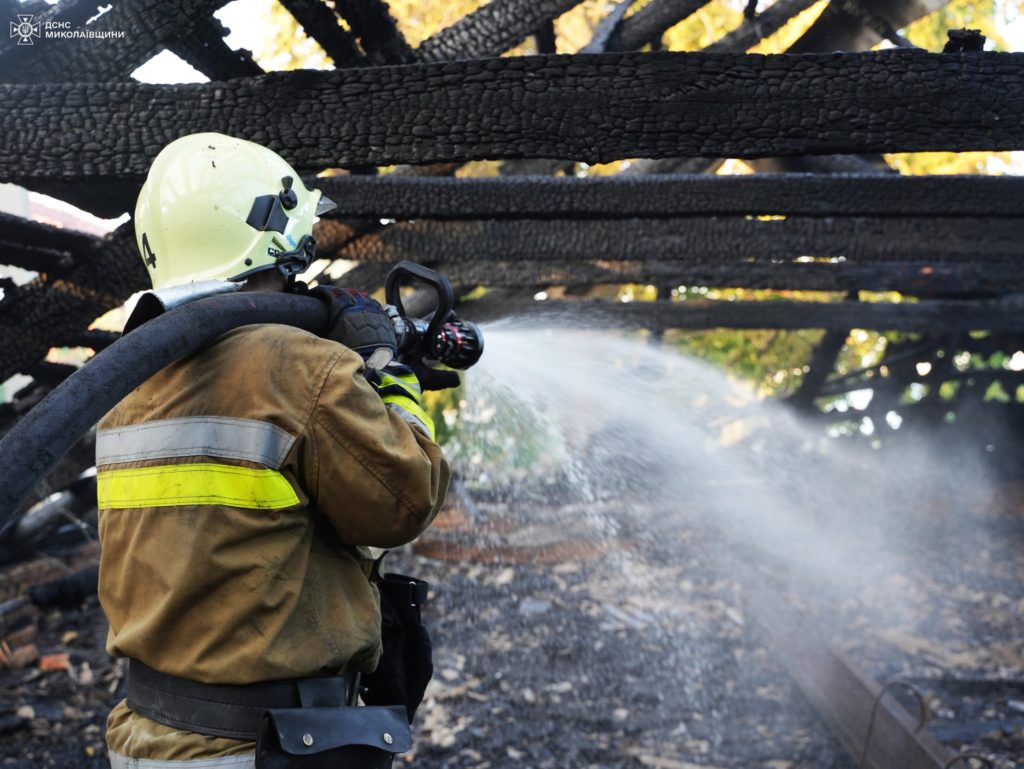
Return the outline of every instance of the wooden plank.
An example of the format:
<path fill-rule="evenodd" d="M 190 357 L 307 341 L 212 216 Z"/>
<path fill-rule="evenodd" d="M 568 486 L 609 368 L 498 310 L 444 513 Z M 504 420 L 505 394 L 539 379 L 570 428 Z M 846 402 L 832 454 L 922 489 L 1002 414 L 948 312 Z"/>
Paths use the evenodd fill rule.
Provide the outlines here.
<path fill-rule="evenodd" d="M 550 260 L 554 262 L 668 260 L 695 265 L 803 257 L 841 258 L 857 262 L 1018 262 L 1024 253 L 1024 241 L 1020 236 L 1024 220 L 1018 218 L 860 217 L 793 217 L 765 220 L 741 216 L 723 217 L 704 216 L 675 219 L 574 220 L 492 220 L 461 222 L 426 220 L 392 225 L 348 243 L 330 256 L 353 261 L 397 261 L 401 259 L 443 263 L 486 261 Z"/>
<path fill-rule="evenodd" d="M 778 654 L 801 691 L 853 758 L 860 760 L 867 740 L 868 748 L 863 766 L 868 769 L 944 769 L 955 754 L 926 731 L 916 731 L 916 720 L 890 695 L 883 695 L 883 687 L 855 667 L 852 662 L 828 646 L 806 622 L 798 624 L 788 612 L 784 617 L 769 617 L 763 612 L 760 619 L 770 630 Z"/>
<path fill-rule="evenodd" d="M 653 330 L 731 328 L 766 329 L 829 329 L 843 331 L 851 329 L 899 330 L 929 333 L 978 330 L 1007 331 L 1024 331 L 1024 302 L 1017 300 L 966 301 L 936 300 L 907 303 L 756 301 L 667 301 L 619 303 L 595 300 L 534 300 L 519 298 L 485 298 L 461 305 L 460 316 L 479 322 L 508 317 L 517 317 L 543 326 L 560 325 L 589 328 L 649 329 Z"/>
<path fill-rule="evenodd" d="M 509 58 L 333 71 L 294 71 L 226 82 L 167 86 L 135 83 L 0 85 L 0 134 L 12 138 L 0 148 L 0 163 L 5 181 L 110 179 L 140 180 L 157 152 L 174 138 L 198 131 L 219 131 L 256 141 L 282 153 L 302 174 L 339 166 L 541 157 L 603 162 L 632 157 L 754 157 L 817 154 L 944 150 L 1012 150 L 1024 148 L 1024 101 L 1005 97 L 1024 88 L 1024 55 L 999 53 L 932 54 L 919 51 L 891 50 L 865 53 L 765 56 L 741 54 L 633 53 Z M 317 106 L 315 122 L 303 109 L 279 109 L 282 104 Z"/>
<path fill-rule="evenodd" d="M 556 219 L 597 218 L 608 219 L 738 215 L 867 216 L 890 217 L 932 216 L 943 217 L 1024 217 L 1024 177 L 967 175 L 957 176 L 914 176 L 858 174 L 828 176 L 796 173 L 761 173 L 750 175 L 668 174 L 578 178 L 537 176 L 478 178 L 458 178 L 342 176 L 305 180 L 338 202 L 337 217 L 408 219 Z"/>
<path fill-rule="evenodd" d="M 942 264 L 881 262 L 868 264 L 836 263 L 774 263 L 770 262 L 692 263 L 679 260 L 594 261 L 543 260 L 444 262 L 434 263 L 434 267 L 450 278 L 454 285 L 517 289 L 529 288 L 536 291 L 557 285 L 577 289 L 596 285 L 629 283 L 672 286 L 845 292 L 860 291 L 894 291 L 909 295 L 994 295 L 1024 291 L 1024 269 L 1004 264 L 952 263 Z M 394 262 L 364 262 L 336 281 L 340 285 L 371 289 L 381 286 Z"/>

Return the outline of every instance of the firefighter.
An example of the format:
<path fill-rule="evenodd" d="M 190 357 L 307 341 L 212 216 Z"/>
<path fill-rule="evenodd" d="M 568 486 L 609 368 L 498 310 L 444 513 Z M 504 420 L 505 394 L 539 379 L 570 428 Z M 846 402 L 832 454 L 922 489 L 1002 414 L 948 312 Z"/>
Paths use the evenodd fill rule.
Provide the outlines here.
<path fill-rule="evenodd" d="M 99 593 L 109 623 L 108 652 L 129 659 L 129 695 L 108 716 L 107 740 L 112 766 L 144 769 L 252 767 L 260 716 L 266 709 L 316 704 L 343 705 L 352 698 L 354 674 L 374 671 L 380 654 L 380 612 L 369 547 L 391 548 L 411 541 L 431 522 L 445 496 L 450 474 L 411 370 L 389 362 L 395 351 L 394 333 L 380 305 L 365 296 L 343 293 L 333 300 L 331 330 L 325 339 L 286 325 L 252 325 L 230 331 L 205 350 L 164 368 L 127 397 L 100 422 L 97 435 L 99 529 L 102 546 Z M 206 281 L 245 281 L 244 291 L 284 291 L 314 257 L 313 222 L 330 204 L 318 190 L 309 190 L 285 160 L 261 145 L 206 132 L 184 137 L 167 145 L 155 159 L 139 196 L 134 221 L 140 251 L 155 290 L 198 291 Z"/>

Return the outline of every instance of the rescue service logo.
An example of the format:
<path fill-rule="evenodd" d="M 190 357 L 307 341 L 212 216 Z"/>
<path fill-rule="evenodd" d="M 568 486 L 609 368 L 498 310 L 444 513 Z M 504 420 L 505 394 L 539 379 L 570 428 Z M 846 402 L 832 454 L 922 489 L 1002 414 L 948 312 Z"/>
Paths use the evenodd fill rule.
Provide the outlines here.
<path fill-rule="evenodd" d="M 34 44 L 33 38 L 40 38 L 40 23 L 33 21 L 35 15 L 27 14 L 17 14 L 18 22 L 10 22 L 10 38 L 18 37 L 18 46 Z"/>
<path fill-rule="evenodd" d="M 69 21 L 52 20 L 36 21 L 33 14 L 17 14 L 17 22 L 10 22 L 10 39 L 18 38 L 17 46 L 33 45 L 37 39 L 107 39 L 125 38 L 124 30 L 95 29 L 90 26 L 74 28 Z"/>

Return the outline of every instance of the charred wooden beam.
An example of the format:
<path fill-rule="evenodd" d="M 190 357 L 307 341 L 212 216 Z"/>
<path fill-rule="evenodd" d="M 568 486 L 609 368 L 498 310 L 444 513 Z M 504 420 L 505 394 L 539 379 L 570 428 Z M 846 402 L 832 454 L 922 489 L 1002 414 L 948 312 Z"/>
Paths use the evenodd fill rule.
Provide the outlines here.
<path fill-rule="evenodd" d="M 708 0 L 653 0 L 651 2 L 624 20 L 609 43 L 608 50 L 637 50 L 646 45 L 658 42 L 668 29 L 684 20 L 707 4 Z"/>
<path fill-rule="evenodd" d="M 281 0 L 282 4 L 303 28 L 305 32 L 321 46 L 338 68 L 343 68 L 364 65 L 367 60 L 348 31 L 341 26 L 337 13 L 322 0 Z"/>
<path fill-rule="evenodd" d="M 182 0 L 173 4 L 160 0 L 126 0 L 119 3 L 89 26 L 94 34 L 124 34 L 100 40 L 87 38 L 79 39 L 40 40 L 30 53 L 17 54 L 12 67 L 6 70 L 4 81 L 20 83 L 92 83 L 125 79 L 167 42 L 185 38 L 206 22 L 210 14 L 223 4 L 222 0 Z M 84 103 L 78 103 L 79 116 L 71 123 L 88 122 L 93 118 Z M 90 17 L 96 13 L 96 4 L 82 1 L 74 7 L 79 10 L 91 7 Z M 0 59 L 0 65 L 6 64 L 9 53 L 4 53 Z M 58 130 L 76 131 L 71 124 Z"/>
<path fill-rule="evenodd" d="M 843 257 L 851 261 L 972 262 L 1011 262 L 1024 256 L 1024 241 L 1020 239 L 1021 219 L 963 218 L 794 217 L 764 220 L 747 217 L 691 217 L 683 219 L 567 220 L 528 220 L 449 222 L 426 220 L 389 226 L 339 250 L 333 257 L 358 261 L 396 261 L 403 258 L 434 262 L 506 261 L 550 259 L 563 262 L 605 260 L 669 259 L 692 262 L 733 262 L 750 259 L 791 259 L 795 257 Z"/>
<path fill-rule="evenodd" d="M 602 53 L 611 50 L 609 46 L 614 35 L 620 26 L 625 15 L 635 0 L 620 0 L 609 13 L 601 20 L 588 43 L 578 52 L 591 54 Z"/>
<path fill-rule="evenodd" d="M 1006 95 L 1024 87 L 1024 55 L 989 53 L 939 54 L 892 50 L 860 54 L 785 56 L 662 53 L 532 57 L 320 72 L 296 71 L 228 82 L 170 86 L 123 83 L 90 84 L 0 85 L 0 96 L 8 107 L 0 116 L 0 133 L 13 138 L 0 149 L 5 180 L 20 182 L 117 176 L 138 181 L 159 149 L 176 137 L 199 130 L 217 130 L 268 145 L 286 156 L 302 173 L 327 167 L 517 157 L 548 157 L 603 162 L 629 157 L 729 156 L 746 157 L 890 151 L 1017 149 L 1024 146 L 1024 107 Z M 319 105 L 319 120 L 311 121 L 299 110 L 279 110 L 281 103 Z"/>
<path fill-rule="evenodd" d="M 121 337 L 121 333 L 94 329 L 89 329 L 74 336 L 68 339 L 68 346 L 73 347 L 81 347 L 90 348 L 97 352 L 101 351 L 115 342 Z"/>
<path fill-rule="evenodd" d="M 851 51 L 868 50 L 882 41 L 883 36 L 869 24 L 865 24 L 864 14 L 855 12 L 846 2 L 832 2 L 812 26 L 789 50 L 794 53 L 829 50 Z M 892 29 L 901 29 L 913 21 L 946 5 L 949 0 L 858 0 L 858 5 L 871 16 L 884 21 Z"/>
<path fill-rule="evenodd" d="M 936 176 L 850 175 L 827 177 L 811 174 L 760 174 L 740 176 L 678 175 L 591 177 L 585 179 L 561 177 L 456 178 L 362 177 L 354 176 L 321 178 L 310 181 L 339 203 L 338 216 L 403 219 L 523 219 L 592 218 L 611 219 L 743 215 L 920 217 L 1024 217 L 1024 178 L 1008 176 Z"/>
<path fill-rule="evenodd" d="M 745 51 L 755 45 L 762 39 L 775 33 L 794 17 L 814 4 L 818 0 L 780 0 L 763 12 L 752 18 L 745 18 L 739 27 L 705 49 L 708 52 Z"/>
<path fill-rule="evenodd" d="M 422 62 L 436 62 L 448 60 L 480 58 L 496 56 L 512 48 L 537 30 L 541 25 L 558 17 L 578 4 L 583 0 L 492 0 L 485 5 L 461 18 L 454 24 L 424 41 L 416 50 L 416 56 Z"/>
<path fill-rule="evenodd" d="M 14 215 L 0 212 L 0 236 L 7 241 L 16 243 L 29 247 L 47 248 L 68 251 L 80 250 L 90 246 L 97 240 L 93 236 L 72 230 L 52 226 Z M 0 263 L 5 263 L 2 254 L 0 254 Z"/>
<path fill-rule="evenodd" d="M 827 330 L 816 346 L 813 353 L 806 372 L 796 392 L 788 398 L 788 402 L 797 408 L 804 410 L 811 410 L 814 403 L 827 379 L 834 369 L 837 357 L 845 345 L 850 330 Z"/>
<path fill-rule="evenodd" d="M 795 173 L 804 174 L 809 173 L 833 175 L 894 175 L 899 172 L 889 166 L 882 155 L 822 155 L 816 156 L 753 159 L 748 162 L 757 173 Z"/>
<path fill-rule="evenodd" d="M 335 0 L 335 7 L 338 13 L 348 21 L 353 32 L 358 38 L 371 64 L 379 65 L 392 64 L 407 64 L 416 60 L 415 54 L 402 35 L 384 0 Z"/>
<path fill-rule="evenodd" d="M 801 691 L 843 745 L 851 757 L 859 758 L 864 769 L 888 769 L 895 766 L 904 769 L 943 769 L 956 763 L 954 754 L 925 730 L 920 730 L 912 717 L 886 689 L 862 673 L 848 660 L 827 645 L 806 622 L 796 622 L 792 616 L 772 617 L 763 611 L 761 621 L 769 627 L 778 654 Z"/>
<path fill-rule="evenodd" d="M 618 37 L 623 27 L 625 14 L 633 4 L 632 0 L 622 0 L 602 21 L 587 44 L 579 53 L 603 53 L 608 51 L 625 50 L 624 44 Z M 507 160 L 499 165 L 499 175 L 543 175 L 552 176 L 562 171 L 568 174 L 572 173 L 574 164 L 565 161 L 534 159 Z M 643 161 L 647 166 L 646 172 L 655 173 L 682 172 L 701 173 L 707 170 L 713 162 L 700 158 L 688 159 L 650 160 Z M 658 0 L 642 8 L 641 13 L 648 12 L 658 4 Z M 551 53 L 555 52 L 552 37 Z M 684 170 L 678 164 L 687 164 Z M 554 34 L 553 21 L 550 25 Z M 546 52 L 538 48 L 539 53 Z M 637 49 L 641 46 L 637 45 L 633 50 Z"/>
<path fill-rule="evenodd" d="M 1018 331 L 1024 328 L 1024 301 L 1016 300 L 956 301 L 931 300 L 912 303 L 876 303 L 765 301 L 664 301 L 619 303 L 596 300 L 534 300 L 486 297 L 460 305 L 460 315 L 477 323 L 510 317 L 522 318 L 540 326 L 555 325 L 571 327 L 667 330 L 672 329 L 693 330 L 719 328 L 755 329 L 829 329 L 842 331 L 852 329 L 896 330 L 926 333 L 975 330 Z"/>
<path fill-rule="evenodd" d="M 35 246 L 27 246 L 18 242 L 9 240 L 0 232 L 0 263 L 35 272 L 45 273 L 51 276 L 59 276 L 67 271 L 73 264 L 73 258 L 69 252 L 58 249 Z"/>
<path fill-rule="evenodd" d="M 224 37 L 229 31 L 213 16 L 205 19 L 197 20 L 191 32 L 186 35 L 179 36 L 168 43 L 169 49 L 211 80 L 223 80 L 261 75 L 263 71 L 253 59 L 251 53 L 244 49 L 233 50 L 226 44 Z"/>
<path fill-rule="evenodd" d="M 968 387 L 975 387 L 986 389 L 992 382 L 999 382 L 1011 392 L 1024 383 L 1024 373 L 1003 369 L 991 369 L 987 370 L 954 371 L 936 376 L 929 376 L 925 382 L 922 377 L 914 376 L 904 379 L 897 379 L 891 376 L 857 380 L 844 379 L 826 383 L 818 393 L 818 397 L 829 397 L 861 389 L 877 389 L 887 385 L 893 385 L 899 395 L 908 384 L 914 382 L 927 385 L 930 389 L 925 399 L 943 404 L 948 408 L 954 406 L 958 398 L 946 400 L 939 397 L 938 386 L 946 382 L 956 382 Z M 959 389 L 956 396 L 961 395 L 965 390 Z"/>
<path fill-rule="evenodd" d="M 543 54 L 548 55 L 557 53 L 556 33 L 553 20 L 548 20 L 541 24 L 539 28 L 534 32 L 535 46 L 538 54 Z"/>
<path fill-rule="evenodd" d="M 631 161 L 628 167 L 623 169 L 620 174 L 624 176 L 645 176 L 676 174 L 711 174 L 718 170 L 724 162 L 724 158 L 691 157 L 693 158 L 677 158 L 657 160 L 641 159 Z"/>
<path fill-rule="evenodd" d="M 0 303 L 0 382 L 16 373 L 29 371 L 44 358 L 50 347 L 67 344 L 79 337 L 83 329 L 96 317 L 121 304 L 134 292 L 148 287 L 148 277 L 136 251 L 133 226 L 128 222 L 105 238 L 94 240 L 88 248 L 74 254 L 74 264 L 62 278 L 54 280 L 36 280 L 5 296 Z"/>
<path fill-rule="evenodd" d="M 764 261 L 709 264 L 665 260 L 611 261 L 479 261 L 456 263 L 444 262 L 432 263 L 455 284 L 499 288 L 529 288 L 534 291 L 555 286 L 579 289 L 601 284 L 637 284 L 680 287 L 767 289 L 786 291 L 873 292 L 895 291 L 909 296 L 993 296 L 1024 291 L 1024 270 L 1007 265 L 875 263 L 871 264 L 831 263 L 778 263 Z M 393 262 L 365 262 L 337 280 L 339 284 L 367 290 L 382 286 Z"/>

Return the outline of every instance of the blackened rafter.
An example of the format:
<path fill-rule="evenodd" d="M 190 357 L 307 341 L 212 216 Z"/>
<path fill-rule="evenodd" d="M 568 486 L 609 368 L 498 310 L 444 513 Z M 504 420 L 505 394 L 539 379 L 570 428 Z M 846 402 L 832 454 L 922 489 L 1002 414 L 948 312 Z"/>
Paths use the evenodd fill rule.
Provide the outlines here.
<path fill-rule="evenodd" d="M 347 20 L 353 32 L 358 37 L 370 63 L 374 65 L 397 64 L 407 64 L 416 60 L 416 56 L 400 31 L 384 0 L 335 0 L 335 7 L 338 13 Z"/>
<path fill-rule="evenodd" d="M 783 291 L 874 292 L 896 291 L 910 296 L 937 296 L 984 297 L 1024 291 L 1024 271 L 1015 265 L 997 264 L 901 262 L 853 263 L 753 261 L 709 262 L 664 259 L 573 261 L 548 259 L 507 261 L 433 262 L 455 285 L 538 291 L 558 286 L 580 291 L 592 286 L 630 283 L 656 286 L 759 289 Z M 383 284 L 393 262 L 362 262 L 334 283 L 372 291 Z"/>
<path fill-rule="evenodd" d="M 554 323 L 563 327 L 667 330 L 672 329 L 702 330 L 715 328 L 776 329 L 831 329 L 842 331 L 854 328 L 928 333 L 979 330 L 1017 332 L 1024 329 L 1024 302 L 1008 299 L 981 301 L 931 300 L 914 303 L 756 301 L 666 301 L 621 303 L 596 300 L 554 300 L 538 301 L 520 298 L 485 298 L 461 305 L 460 315 L 479 322 L 504 317 L 524 317 L 542 327 Z"/>
<path fill-rule="evenodd" d="M 367 63 L 366 58 L 349 32 L 340 25 L 338 14 L 322 0 L 280 0 L 285 9 L 293 16 L 306 33 L 318 43 L 338 68 L 361 66 Z"/>
<path fill-rule="evenodd" d="M 219 20 L 212 16 L 202 20 L 197 20 L 190 34 L 177 37 L 167 43 L 169 49 L 204 75 L 212 80 L 225 80 L 242 77 L 250 77 L 263 74 L 263 70 L 253 59 L 251 53 L 244 49 L 231 49 L 225 41 L 225 35 L 229 32 Z"/>
<path fill-rule="evenodd" d="M 15 138 L 0 148 L 0 165 L 8 181 L 78 180 L 111 175 L 137 184 L 157 151 L 179 135 L 213 129 L 247 138 L 281 152 L 303 173 L 340 165 L 443 162 L 487 158 L 546 157 L 605 162 L 626 157 L 726 156 L 743 158 L 853 152 L 948 150 L 1010 150 L 1024 148 L 1024 102 L 1006 96 L 1024 88 L 1024 55 L 995 53 L 933 54 L 892 50 L 867 53 L 790 56 L 655 53 L 511 58 L 323 72 L 297 71 L 223 83 L 168 86 L 125 83 L 105 84 L 0 85 L 0 96 L 9 108 L 0 114 L 0 134 Z M 282 103 L 318 103 L 322 109 L 315 123 L 296 110 L 278 110 Z"/>
<path fill-rule="evenodd" d="M 653 0 L 645 6 L 623 20 L 609 42 L 608 50 L 615 51 L 637 50 L 646 45 L 658 42 L 668 29 L 684 20 L 707 4 L 708 0 Z"/>
<path fill-rule="evenodd" d="M 16 373 L 29 371 L 43 359 L 50 347 L 67 345 L 80 338 L 84 326 L 97 317 L 124 302 L 131 294 L 148 286 L 148 278 L 136 249 L 133 226 L 129 222 L 103 238 L 91 238 L 84 247 L 72 250 L 72 265 L 58 278 L 39 278 L 4 295 L 0 305 L 0 382 Z"/>
<path fill-rule="evenodd" d="M 367 235 L 327 256 L 349 260 L 393 262 L 402 259 L 444 263 L 489 260 L 539 260 L 572 261 L 666 259 L 700 263 L 766 259 L 788 260 L 799 257 L 836 258 L 866 262 L 916 261 L 930 263 L 963 262 L 995 262 L 1024 264 L 1024 242 L 1020 237 L 1024 219 L 976 217 L 792 217 L 764 220 L 747 216 L 713 217 L 700 216 L 676 219 L 436 221 L 432 220 L 399 223 Z"/>
<path fill-rule="evenodd" d="M 725 52 L 749 49 L 765 38 L 775 33 L 794 17 L 805 10 L 819 0 L 780 0 L 753 18 L 745 18 L 739 27 L 703 50 L 709 52 Z"/>
<path fill-rule="evenodd" d="M 579 4 L 583 0 L 492 0 L 487 4 L 468 14 L 450 26 L 424 41 L 415 51 L 417 59 L 424 62 L 436 62 L 448 60 L 478 58 L 495 56 L 516 46 L 544 24 L 558 17 Z"/>
<path fill-rule="evenodd" d="M 451 219 L 666 218 L 721 215 L 872 216 L 883 217 L 1024 217 L 1024 178 L 1008 176 L 940 176 L 769 174 L 722 176 L 700 174 L 630 175 L 579 178 L 561 177 L 440 178 L 344 176 L 306 180 L 339 202 L 337 217 L 408 219 Z"/>
<path fill-rule="evenodd" d="M 949 0 L 856 0 L 856 8 L 846 2 L 831 2 L 816 21 L 789 50 L 794 53 L 830 50 L 867 50 L 881 42 L 883 37 L 873 24 L 864 23 L 874 18 L 886 24 L 889 29 L 898 30 L 927 14 L 937 10 L 948 4 Z"/>

